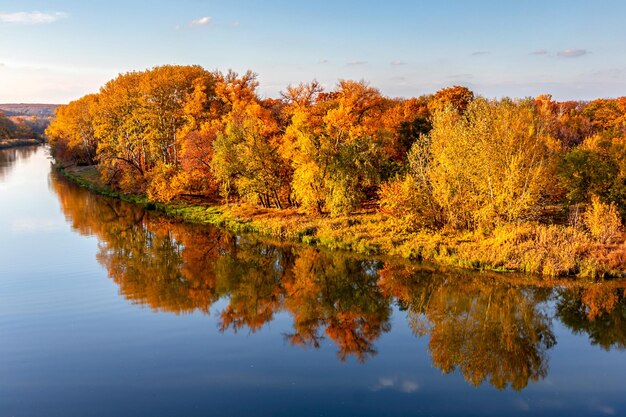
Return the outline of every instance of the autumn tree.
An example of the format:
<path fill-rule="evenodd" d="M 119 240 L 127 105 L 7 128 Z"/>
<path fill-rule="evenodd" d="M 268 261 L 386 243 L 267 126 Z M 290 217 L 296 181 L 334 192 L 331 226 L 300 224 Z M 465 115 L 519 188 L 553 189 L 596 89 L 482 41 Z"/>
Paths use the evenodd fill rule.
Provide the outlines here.
<path fill-rule="evenodd" d="M 142 74 L 137 71 L 120 75 L 103 86 L 100 91 L 100 110 L 95 119 L 95 132 L 99 142 L 98 149 L 99 167 L 105 180 L 109 182 L 119 184 L 123 190 L 145 190 L 145 174 L 151 167 L 148 143 L 143 133 L 146 129 L 146 123 L 141 116 L 141 106 L 142 94 L 140 87 Z"/>
<path fill-rule="evenodd" d="M 123 74 L 106 84 L 100 91 L 100 110 L 95 119 L 96 135 L 99 140 L 98 155 L 105 178 L 118 184 L 124 191 L 147 191 L 150 196 L 157 199 L 170 199 L 168 183 L 180 167 L 179 157 L 182 137 L 201 123 L 204 113 L 210 114 L 208 104 L 214 96 L 214 75 L 197 66 L 163 66 L 146 71 Z"/>
<path fill-rule="evenodd" d="M 377 184 L 379 176 L 378 166 L 381 141 L 378 134 L 384 101 L 378 90 L 368 86 L 365 82 L 341 81 L 336 91 L 329 93 L 323 93 L 305 86 L 300 87 L 304 91 L 302 103 L 293 102 L 292 123 L 286 131 L 287 140 L 291 145 L 293 158 L 292 163 L 294 170 L 293 188 L 296 199 L 306 210 L 320 212 L 327 211 L 334 215 L 351 212 L 366 198 L 366 189 Z M 305 99 L 307 90 L 311 91 L 311 96 L 315 101 Z"/>
<path fill-rule="evenodd" d="M 431 113 L 444 110 L 446 107 L 450 107 L 460 114 L 464 113 L 467 108 L 474 99 L 474 93 L 466 87 L 460 86 L 452 86 L 454 87 L 445 88 L 438 91 L 431 97 L 428 103 L 428 107 Z"/>
<path fill-rule="evenodd" d="M 13 124 L 9 118 L 4 115 L 4 113 L 0 112 L 0 138 L 5 139 L 12 138 L 14 134 L 14 130 L 15 128 Z"/>
<path fill-rule="evenodd" d="M 69 162 L 93 165 L 96 161 L 97 142 L 94 125 L 94 117 L 99 110 L 99 95 L 91 94 L 57 108 L 55 117 L 45 132 L 48 138 L 53 154 L 60 159 Z"/>
<path fill-rule="evenodd" d="M 435 201 L 442 207 L 447 223 L 455 227 L 470 228 L 533 218 L 539 214 L 544 200 L 554 188 L 556 146 L 552 138 L 548 135 L 533 103 L 529 100 L 519 101 L 508 100 L 492 101 L 477 99 L 470 104 L 462 116 L 450 108 L 436 112 L 433 119 L 433 128 L 430 134 L 432 160 L 430 166 L 429 175 Z"/>
<path fill-rule="evenodd" d="M 427 134 L 431 128 L 430 115 L 427 104 L 429 98 L 423 97 L 407 99 L 386 100 L 386 109 L 383 114 L 381 120 L 380 136 L 382 140 L 381 153 L 384 159 L 381 174 L 382 179 L 386 180 L 404 172 L 407 166 L 407 157 L 412 145 L 419 140 L 421 135 Z"/>
<path fill-rule="evenodd" d="M 283 159 L 278 151 L 281 139 L 277 123 L 270 110 L 262 106 L 256 95 L 257 82 L 255 74 L 249 73 L 240 78 L 235 73 L 230 73 L 221 81 L 218 92 L 227 103 L 229 110 L 222 120 L 223 129 L 218 132 L 213 146 L 214 152 L 212 164 L 213 171 L 222 189 L 224 197 L 235 194 L 266 207 L 274 206 L 280 208 L 290 204 L 290 169 L 288 163 Z"/>
<path fill-rule="evenodd" d="M 425 228 L 439 228 L 444 221 L 442 208 L 433 197 L 433 187 L 430 174 L 432 157 L 431 150 L 431 140 L 429 135 L 422 134 L 415 142 L 409 151 L 407 167 L 404 176 L 393 179 L 381 185 L 379 195 L 380 199 L 379 204 L 381 212 L 389 215 L 395 219 L 397 225 L 410 231 Z"/>
<path fill-rule="evenodd" d="M 209 72 L 198 66 L 165 65 L 144 71 L 121 74 L 103 86 L 98 94 L 89 95 L 60 108 L 47 132 L 54 155 L 65 163 L 96 164 L 106 184 L 123 192 L 140 193 L 159 201 L 191 197 L 212 201 L 219 194 L 278 209 L 294 205 L 314 213 L 346 214 L 379 197 L 379 207 L 405 229 L 437 228 L 447 224 L 454 228 L 489 228 L 502 223 L 536 219 L 546 203 L 587 204 L 595 194 L 606 204 L 615 203 L 622 215 L 626 214 L 626 148 L 623 143 L 626 132 L 626 98 L 596 100 L 591 102 L 556 102 L 547 94 L 532 100 L 509 100 L 491 101 L 475 97 L 473 92 L 462 85 L 442 89 L 433 95 L 407 99 L 389 99 L 363 81 L 340 81 L 334 90 L 325 92 L 317 81 L 288 87 L 281 98 L 259 98 L 255 73 Z M 0 118 L 0 134 L 17 136 L 22 128 L 4 117 Z"/>
<path fill-rule="evenodd" d="M 197 130 L 192 130 L 180 138 L 180 150 L 179 154 L 180 164 L 180 168 L 174 177 L 171 178 L 170 185 L 176 195 L 187 195 L 206 198 L 211 198 L 218 194 L 218 184 L 211 165 L 213 159 L 214 151 L 213 145 L 218 131 L 215 123 L 205 123 Z"/>
<path fill-rule="evenodd" d="M 584 114 L 584 110 L 587 105 L 585 102 L 575 101 L 555 102 L 550 94 L 544 94 L 535 98 L 534 102 L 546 126 L 550 133 L 564 148 L 569 149 L 579 144 L 588 136 L 592 133 L 592 125 L 588 115 Z"/>
<path fill-rule="evenodd" d="M 596 134 L 587 138 L 579 145 L 564 155 L 559 164 L 558 177 L 560 183 L 566 191 L 566 196 L 568 204 L 589 204 L 593 196 L 599 197 L 603 202 L 616 204 L 622 215 L 626 214 L 626 145 L 623 138 L 608 138 L 600 134 Z"/>
<path fill-rule="evenodd" d="M 615 99 L 597 99 L 587 104 L 582 113 L 589 118 L 592 128 L 593 133 L 602 133 L 609 137 L 618 137 L 626 135 L 626 97 L 622 97 Z"/>

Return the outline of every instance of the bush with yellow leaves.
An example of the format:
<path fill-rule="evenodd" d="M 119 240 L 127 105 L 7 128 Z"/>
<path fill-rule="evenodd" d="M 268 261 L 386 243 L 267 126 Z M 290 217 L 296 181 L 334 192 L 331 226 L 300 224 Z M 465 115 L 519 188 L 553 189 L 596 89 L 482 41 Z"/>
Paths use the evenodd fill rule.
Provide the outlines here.
<path fill-rule="evenodd" d="M 615 203 L 608 204 L 601 201 L 599 197 L 594 195 L 592 198 L 591 205 L 588 210 L 584 213 L 584 223 L 593 238 L 600 243 L 604 244 L 615 243 L 621 235 L 622 229 L 622 222 L 617 208 Z"/>

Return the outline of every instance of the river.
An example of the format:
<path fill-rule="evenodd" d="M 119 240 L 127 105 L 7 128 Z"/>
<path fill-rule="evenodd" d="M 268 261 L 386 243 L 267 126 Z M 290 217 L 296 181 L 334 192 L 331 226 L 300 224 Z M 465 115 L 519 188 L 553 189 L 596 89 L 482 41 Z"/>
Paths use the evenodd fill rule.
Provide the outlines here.
<path fill-rule="evenodd" d="M 531 277 L 447 270 L 395 260 L 375 259 L 229 234 L 216 228 L 185 224 L 123 202 L 95 195 L 68 182 L 51 169 L 51 161 L 45 146 L 0 150 L 0 416 L 321 416 L 626 415 L 626 293 L 619 283 L 548 286 Z"/>

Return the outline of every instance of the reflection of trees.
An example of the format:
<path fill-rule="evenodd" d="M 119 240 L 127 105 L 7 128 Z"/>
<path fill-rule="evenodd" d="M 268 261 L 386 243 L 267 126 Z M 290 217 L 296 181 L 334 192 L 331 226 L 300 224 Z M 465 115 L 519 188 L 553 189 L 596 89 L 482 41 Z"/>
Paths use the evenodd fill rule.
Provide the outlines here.
<path fill-rule="evenodd" d="M 198 310 L 208 313 L 212 303 L 221 298 L 228 298 L 229 302 L 219 316 L 220 329 L 255 331 L 271 320 L 276 312 L 286 310 L 293 314 L 295 333 L 288 338 L 294 343 L 319 346 L 318 340 L 324 334 L 337 343 L 341 359 L 351 355 L 361 360 L 374 352 L 373 343 L 381 333 L 389 328 L 390 302 L 380 292 L 376 284 L 378 263 L 360 260 L 344 254 L 328 254 L 309 249 L 298 250 L 290 246 L 284 247 L 262 243 L 251 237 L 235 237 L 217 229 L 178 223 L 122 201 L 97 196 L 53 175 L 52 182 L 64 212 L 75 230 L 83 234 L 97 236 L 99 240 L 98 260 L 107 270 L 110 277 L 119 285 L 121 294 L 129 300 L 160 310 L 182 313 Z"/>
<path fill-rule="evenodd" d="M 281 280 L 289 273 L 290 267 L 293 262 L 293 255 L 290 250 L 259 243 L 243 238 L 233 251 L 217 260 L 215 266 L 219 284 L 220 293 L 230 297 L 229 305 L 222 312 L 220 316 L 220 329 L 225 330 L 232 327 L 235 331 L 245 327 L 254 331 L 273 319 L 274 313 L 281 309 L 283 298 Z"/>
<path fill-rule="evenodd" d="M 292 344 L 318 346 L 322 331 L 339 346 L 338 356 L 343 360 L 350 355 L 355 355 L 361 362 L 374 353 L 373 343 L 382 332 L 390 329 L 389 319 L 391 314 L 389 298 L 383 296 L 376 283 L 378 264 L 371 261 L 356 259 L 340 253 L 324 253 L 314 249 L 303 249 L 296 260 L 293 269 L 293 277 L 285 282 L 286 294 L 285 308 L 294 315 L 294 333 L 286 336 Z"/>
<path fill-rule="evenodd" d="M 17 155 L 18 149 L 13 148 L 6 149 L 0 150 L 0 180 L 3 180 L 10 171 L 14 166 L 17 159 Z"/>
<path fill-rule="evenodd" d="M 24 147 L 19 147 L 4 149 L 0 149 L 0 182 L 4 179 L 15 166 L 16 162 L 19 160 L 28 158 L 39 150 L 44 150 L 39 146 L 26 146 Z"/>
<path fill-rule="evenodd" d="M 548 368 L 547 352 L 556 342 L 552 332 L 550 319 L 540 306 L 550 295 L 550 290 L 531 288 L 521 288 L 486 279 L 467 272 L 462 276 L 431 272 L 422 270 L 415 275 L 404 267 L 381 270 L 381 285 L 387 292 L 396 296 L 401 304 L 407 308 L 411 325 L 415 333 L 420 336 L 430 334 L 429 348 L 434 364 L 447 374 L 458 368 L 467 381 L 477 386 L 487 379 L 495 388 L 502 389 L 508 385 L 517 390 L 521 390 L 530 382 L 545 378 Z M 414 278 L 409 280 L 407 274 Z"/>
<path fill-rule="evenodd" d="M 606 350 L 613 348 L 626 349 L 626 300 L 624 288 L 609 283 L 605 284 L 595 284 L 585 287 L 560 290 L 556 310 L 557 317 L 576 333 L 587 333 L 592 344 L 600 346 Z"/>
<path fill-rule="evenodd" d="M 215 277 L 210 267 L 217 256 L 232 244 L 230 237 L 214 229 L 187 227 L 169 221 L 145 211 L 136 205 L 128 204 L 118 200 L 100 197 L 75 186 L 60 178 L 53 177 L 52 183 L 66 216 L 75 230 L 87 235 L 96 235 L 99 240 L 98 260 L 107 270 L 109 275 L 120 287 L 121 294 L 131 301 L 147 305 L 160 310 L 181 313 L 199 310 L 207 312 L 212 303 L 219 298 L 215 291 Z"/>
<path fill-rule="evenodd" d="M 207 312 L 209 308 L 218 297 L 215 292 L 215 278 L 210 269 L 190 274 L 188 253 L 185 249 L 187 236 L 179 235 L 177 240 L 170 225 L 148 220 L 130 225 L 126 228 L 110 229 L 111 234 L 106 242 L 100 244 L 99 261 L 108 271 L 111 278 L 120 285 L 120 291 L 126 298 L 148 304 L 154 308 L 177 312 L 190 312 L 197 309 Z M 209 243 L 212 236 L 206 236 Z"/>
<path fill-rule="evenodd" d="M 219 298 L 228 299 L 227 305 L 218 316 L 220 330 L 256 331 L 273 319 L 278 312 L 287 312 L 293 318 L 293 330 L 284 336 L 293 345 L 319 347 L 323 337 L 331 340 L 338 346 L 338 356 L 342 359 L 353 356 L 362 362 L 375 353 L 375 342 L 390 326 L 392 296 L 406 312 L 416 335 L 430 335 L 429 348 L 434 365 L 447 373 L 458 369 L 469 382 L 477 386 L 486 380 L 498 388 L 511 387 L 518 390 L 546 376 L 548 368 L 548 351 L 555 343 L 550 320 L 544 308 L 553 290 L 507 283 L 484 274 L 443 272 L 409 265 L 395 265 L 359 258 L 343 253 L 327 253 L 313 248 L 273 245 L 260 242 L 251 236 L 237 237 L 216 229 L 179 223 L 118 200 L 102 198 L 52 175 L 52 183 L 68 221 L 82 234 L 98 236 L 99 242 L 98 259 L 127 299 L 159 310 L 180 313 L 199 311 L 206 313 Z M 606 348 L 626 346 L 626 303 L 623 290 L 616 286 L 594 285 L 583 288 L 557 291 L 557 315 L 567 325 L 577 331 L 589 333 L 592 341 Z"/>

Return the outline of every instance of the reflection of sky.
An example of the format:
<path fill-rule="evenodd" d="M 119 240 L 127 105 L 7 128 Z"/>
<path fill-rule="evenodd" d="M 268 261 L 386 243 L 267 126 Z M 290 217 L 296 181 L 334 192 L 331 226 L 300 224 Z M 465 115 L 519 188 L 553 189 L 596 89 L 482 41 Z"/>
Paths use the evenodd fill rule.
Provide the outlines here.
<path fill-rule="evenodd" d="M 25 156 L 32 152 L 32 147 L 6 150 L 0 152 L 17 152 L 17 158 L 9 167 L 3 167 L 3 175 L 0 179 L 0 224 L 1 230 L 30 230 L 44 225 L 43 229 L 50 229 L 51 225 L 61 225 L 64 221 L 54 197 L 48 190 L 48 173 L 50 168 L 45 149 L 41 147 L 32 158 Z"/>
<path fill-rule="evenodd" d="M 203 415 L 235 416 L 262 415 L 282 416 L 539 415 L 623 415 L 626 411 L 624 353 L 590 346 L 586 335 L 574 335 L 555 320 L 552 327 L 559 343 L 548 352 L 550 372 L 545 380 L 530 384 L 523 392 L 498 391 L 486 383 L 475 389 L 457 372 L 446 376 L 431 363 L 427 337 L 414 337 L 406 321 L 406 313 L 393 308 L 392 329 L 373 344 L 379 353 L 362 365 L 352 357 L 342 363 L 337 357 L 337 347 L 326 337 L 319 349 L 291 347 L 282 336 L 292 330 L 292 316 L 283 312 L 254 334 L 246 330 L 219 332 L 217 318 L 228 302 L 223 299 L 212 305 L 210 315 L 154 313 L 150 308 L 134 305 L 118 294 L 119 289 L 95 259 L 98 240 L 73 233 L 69 225 L 58 227 L 65 220 L 47 183 L 48 164 L 42 151 L 28 160 L 18 163 L 0 190 L 0 230 L 6 231 L 9 224 L 29 224 L 0 237 L 0 415 L 93 416 L 128 415 L 140 416 Z M 42 228 L 36 236 L 33 232 L 35 227 Z"/>
<path fill-rule="evenodd" d="M 62 219 L 45 219 L 29 217 L 15 218 L 9 226 L 9 230 L 15 233 L 31 232 L 36 233 L 41 233 L 59 230 L 68 226 Z"/>

